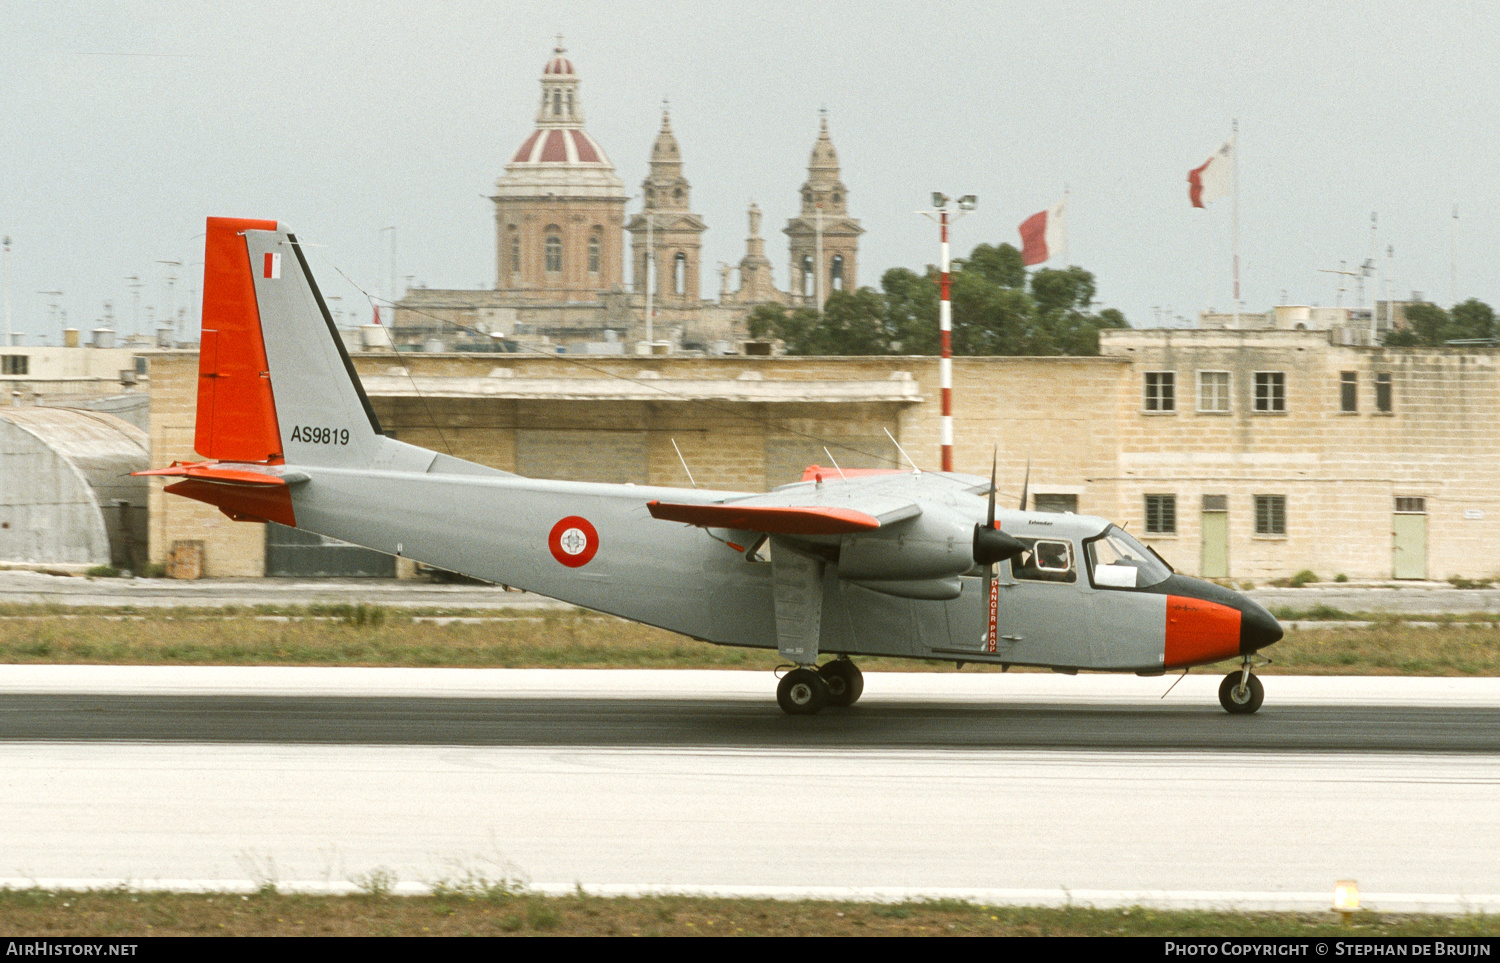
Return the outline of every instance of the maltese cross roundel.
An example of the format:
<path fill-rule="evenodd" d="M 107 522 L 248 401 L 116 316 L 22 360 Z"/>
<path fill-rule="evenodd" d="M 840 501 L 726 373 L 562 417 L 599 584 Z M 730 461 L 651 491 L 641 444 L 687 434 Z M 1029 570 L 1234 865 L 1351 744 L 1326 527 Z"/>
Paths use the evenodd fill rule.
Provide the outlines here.
<path fill-rule="evenodd" d="M 588 520 L 579 516 L 569 516 L 560 520 L 552 527 L 548 541 L 550 551 L 559 563 L 570 568 L 576 568 L 587 564 L 595 555 L 599 546 L 598 532 Z"/>

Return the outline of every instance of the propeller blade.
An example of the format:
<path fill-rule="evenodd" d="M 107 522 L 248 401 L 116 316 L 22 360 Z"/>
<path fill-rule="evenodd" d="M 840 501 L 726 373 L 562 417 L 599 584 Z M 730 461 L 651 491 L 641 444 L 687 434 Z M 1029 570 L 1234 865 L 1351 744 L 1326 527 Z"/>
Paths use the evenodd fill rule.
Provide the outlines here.
<path fill-rule="evenodd" d="M 1020 501 L 1020 510 L 1024 511 L 1026 510 L 1029 486 L 1030 456 L 1028 456 L 1026 471 L 1023 482 L 1023 488 Z"/>
<path fill-rule="evenodd" d="M 992 454 L 992 467 L 991 482 L 989 492 L 986 528 L 993 530 L 995 526 L 996 486 L 996 476 L 998 452 L 997 446 Z"/>

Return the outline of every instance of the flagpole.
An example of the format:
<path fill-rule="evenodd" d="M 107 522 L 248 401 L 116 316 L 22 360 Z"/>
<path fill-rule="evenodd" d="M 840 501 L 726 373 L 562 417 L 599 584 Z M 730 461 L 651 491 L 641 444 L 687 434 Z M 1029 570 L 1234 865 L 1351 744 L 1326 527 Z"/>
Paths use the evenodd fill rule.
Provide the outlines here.
<path fill-rule="evenodd" d="M 1062 257 L 1060 263 L 1062 268 L 1065 269 L 1070 266 L 1068 258 L 1069 248 L 1069 239 L 1066 224 L 1070 212 L 1069 195 L 1069 186 L 1065 183 L 1061 222 L 1059 226 L 1063 229 Z"/>
<path fill-rule="evenodd" d="M 1241 298 L 1240 293 L 1239 234 L 1239 210 L 1240 192 L 1239 188 L 1238 131 L 1238 122 L 1235 118 L 1232 123 L 1232 164 L 1231 168 L 1233 184 L 1232 228 L 1233 285 L 1234 307 L 1233 327 L 1238 330 L 1240 323 Z"/>

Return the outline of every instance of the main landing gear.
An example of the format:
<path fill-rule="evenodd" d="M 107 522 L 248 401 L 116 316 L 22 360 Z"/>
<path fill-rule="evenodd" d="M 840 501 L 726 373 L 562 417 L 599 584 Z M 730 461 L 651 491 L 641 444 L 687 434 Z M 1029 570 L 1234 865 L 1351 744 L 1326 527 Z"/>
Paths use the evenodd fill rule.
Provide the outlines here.
<path fill-rule="evenodd" d="M 863 692 L 863 675 L 856 665 L 847 658 L 838 658 L 816 668 L 800 666 L 789 671 L 780 681 L 777 691 L 778 702 L 783 711 L 792 715 L 813 715 L 826 706 L 845 707 L 855 703 Z"/>
<path fill-rule="evenodd" d="M 1240 669 L 1230 672 L 1222 681 L 1219 690 L 1219 699 L 1224 709 L 1231 714 L 1252 714 L 1260 708 L 1264 699 L 1264 688 L 1260 680 L 1252 672 L 1251 663 L 1248 656 Z"/>

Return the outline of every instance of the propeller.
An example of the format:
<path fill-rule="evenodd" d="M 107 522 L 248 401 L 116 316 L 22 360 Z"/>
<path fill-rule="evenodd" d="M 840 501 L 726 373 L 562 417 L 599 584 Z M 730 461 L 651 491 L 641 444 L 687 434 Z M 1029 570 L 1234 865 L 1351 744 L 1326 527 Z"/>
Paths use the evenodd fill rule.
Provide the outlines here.
<path fill-rule="evenodd" d="M 996 450 L 992 456 L 992 470 L 989 489 L 986 522 L 975 526 L 973 545 L 973 552 L 976 563 L 984 566 L 984 596 L 987 606 L 993 604 L 995 585 L 995 565 L 1000 561 L 1015 557 L 1025 550 L 1025 546 L 1015 538 L 998 530 L 995 520 L 997 489 L 996 476 L 998 454 Z M 994 641 L 987 633 L 987 641 Z"/>

